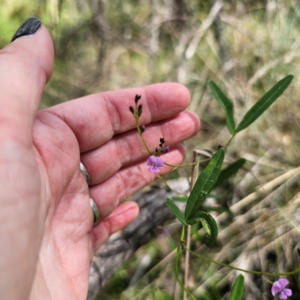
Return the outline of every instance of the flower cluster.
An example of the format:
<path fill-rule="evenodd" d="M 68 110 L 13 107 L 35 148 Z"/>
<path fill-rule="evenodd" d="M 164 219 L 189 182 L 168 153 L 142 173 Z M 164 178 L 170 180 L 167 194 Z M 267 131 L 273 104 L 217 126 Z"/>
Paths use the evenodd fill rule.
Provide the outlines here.
<path fill-rule="evenodd" d="M 141 103 L 140 105 L 138 105 L 138 101 L 141 99 L 141 95 L 136 95 L 135 98 L 135 105 L 136 109 L 133 108 L 135 107 L 130 106 L 129 109 L 130 111 L 134 116 L 137 112 L 137 116 L 140 117 L 142 113 L 142 107 Z"/>
<path fill-rule="evenodd" d="M 130 112 L 133 114 L 134 118 L 138 121 L 142 114 L 143 109 L 142 108 L 142 104 L 138 104 L 139 100 L 141 99 L 141 95 L 136 95 L 134 100 L 135 104 L 135 108 L 132 106 L 129 107 Z M 141 125 L 143 126 L 139 126 L 140 132 L 142 135 L 146 129 L 145 125 Z"/>
<path fill-rule="evenodd" d="M 154 173 L 159 173 L 160 171 L 159 167 L 160 168 L 164 167 L 164 161 L 159 157 L 160 155 L 168 152 L 169 150 L 169 146 L 164 146 L 165 142 L 164 138 L 160 138 L 160 142 L 159 147 L 158 146 L 155 150 L 155 155 L 152 155 L 148 158 L 147 163 L 148 167 L 149 165 L 148 171 Z"/>
<path fill-rule="evenodd" d="M 159 148 L 156 148 L 155 150 L 155 154 L 158 155 L 159 155 L 163 153 L 167 153 L 169 150 L 169 146 L 164 147 L 166 146 L 164 146 L 165 142 L 164 138 L 160 138 L 160 141 Z"/>
<path fill-rule="evenodd" d="M 164 162 L 160 157 L 160 155 L 168 152 L 169 150 L 169 146 L 165 146 L 165 142 L 164 138 L 160 138 L 160 140 L 159 147 L 155 147 L 155 153 L 152 153 L 146 144 L 142 136 L 146 129 L 145 125 L 140 126 L 139 123 L 139 118 L 141 117 L 142 113 L 142 105 L 138 103 L 141 98 L 141 95 L 136 95 L 134 100 L 135 104 L 135 107 L 131 106 L 129 108 L 130 111 L 133 115 L 136 120 L 137 127 L 141 138 L 149 154 L 152 154 L 147 161 L 147 165 L 149 166 L 148 171 L 152 173 L 159 173 L 160 171 L 159 167 L 160 168 L 164 167 Z"/>

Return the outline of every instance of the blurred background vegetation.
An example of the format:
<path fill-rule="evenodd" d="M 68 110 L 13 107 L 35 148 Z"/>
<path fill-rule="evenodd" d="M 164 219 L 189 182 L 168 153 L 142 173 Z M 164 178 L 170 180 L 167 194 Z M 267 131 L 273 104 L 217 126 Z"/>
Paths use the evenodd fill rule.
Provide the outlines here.
<path fill-rule="evenodd" d="M 146 0 L 2 0 L 0 8 L 0 48 L 5 47 L 17 29 L 30 16 L 37 16 L 50 31 L 54 41 L 56 56 L 54 74 L 45 91 L 41 104 L 42 108 L 85 95 L 102 91 L 140 86 L 163 81 L 177 81 L 187 86 L 191 94 L 190 109 L 198 114 L 202 122 L 202 130 L 196 137 L 187 143 L 188 159 L 194 147 L 215 150 L 217 146 L 226 144 L 230 136 L 226 128 L 224 115 L 207 86 L 207 81 L 211 79 L 221 86 L 234 103 L 237 122 L 260 96 L 279 80 L 289 74 L 295 75 L 292 84 L 280 99 L 250 128 L 236 137 L 228 150 L 228 162 L 240 157 L 247 158 L 246 168 L 218 194 L 225 204 L 231 206 L 264 184 L 272 182 L 288 171 L 299 166 L 300 114 L 299 88 L 300 56 L 300 1 L 294 0 Z M 247 223 L 221 240 L 218 248 L 206 252 L 221 260 L 225 256 L 225 262 L 241 261 L 240 267 L 260 270 L 287 271 L 299 266 L 300 260 L 292 254 L 299 239 L 299 198 L 297 189 L 284 197 L 287 202 L 274 206 L 255 207 L 255 211 Z M 173 273 L 173 261 L 163 261 L 176 244 L 177 232 L 159 237 L 155 242 L 140 249 L 133 260 L 117 273 L 99 299 L 181 299 L 180 289 L 175 284 Z M 236 275 L 203 262 L 194 261 L 189 285 L 199 299 L 227 299 L 227 292 Z M 246 278 L 247 292 L 245 299 L 273 299 L 270 295 L 270 285 L 255 276 L 250 276 Z M 142 256 L 150 255 L 151 262 L 139 284 L 130 282 Z M 293 299 L 299 299 L 299 276 L 293 276 L 291 280 L 294 291 Z M 183 170 L 179 175 L 188 176 L 187 170 Z M 271 244 L 279 238 L 279 244 Z M 194 248 L 200 246 L 195 242 Z"/>

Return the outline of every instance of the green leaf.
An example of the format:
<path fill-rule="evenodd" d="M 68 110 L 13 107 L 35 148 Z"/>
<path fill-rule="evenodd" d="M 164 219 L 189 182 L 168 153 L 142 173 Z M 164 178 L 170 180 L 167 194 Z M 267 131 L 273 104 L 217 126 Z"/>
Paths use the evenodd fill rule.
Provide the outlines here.
<path fill-rule="evenodd" d="M 259 99 L 245 115 L 244 117 L 236 129 L 235 132 L 236 133 L 244 129 L 254 122 L 278 97 L 282 94 L 291 82 L 293 78 L 293 75 L 289 75 L 284 78 L 275 84 L 268 92 L 263 95 L 261 99 Z"/>
<path fill-rule="evenodd" d="M 197 180 L 193 189 L 188 199 L 185 211 L 185 220 L 189 220 L 205 200 L 207 195 L 210 191 L 217 180 L 221 170 L 222 164 L 224 159 L 225 151 L 222 146 L 212 157 L 209 163 L 206 167 L 201 173 Z"/>
<path fill-rule="evenodd" d="M 172 201 L 179 202 L 185 202 L 183 203 L 187 202 L 188 198 L 187 196 L 175 196 L 171 198 Z"/>
<path fill-rule="evenodd" d="M 181 211 L 174 203 L 171 199 L 167 198 L 166 200 L 166 204 L 171 210 L 179 221 L 184 225 L 188 225 L 187 224 L 185 220 L 185 218 L 182 212 Z"/>
<path fill-rule="evenodd" d="M 233 163 L 228 166 L 224 169 L 222 170 L 216 182 L 213 187 L 214 188 L 220 185 L 227 179 L 233 175 L 236 174 L 239 169 L 242 168 L 242 167 L 246 161 L 245 159 L 238 159 Z"/>
<path fill-rule="evenodd" d="M 244 291 L 244 277 L 241 273 L 236 279 L 234 285 L 233 285 L 231 293 L 228 300 L 242 300 L 243 295 Z"/>
<path fill-rule="evenodd" d="M 223 108 L 225 112 L 226 122 L 228 129 L 231 134 L 235 134 L 235 125 L 233 108 L 233 104 L 231 101 L 213 81 L 209 81 L 208 83 L 216 99 L 220 104 Z"/>
<path fill-rule="evenodd" d="M 207 234 L 204 239 L 204 241 L 205 245 L 209 247 L 215 244 L 215 243 L 217 239 L 218 231 L 218 227 L 216 222 L 213 217 L 209 214 L 205 212 L 201 211 L 199 211 L 194 214 L 192 218 L 187 221 L 187 223 L 192 225 L 200 221 Z"/>

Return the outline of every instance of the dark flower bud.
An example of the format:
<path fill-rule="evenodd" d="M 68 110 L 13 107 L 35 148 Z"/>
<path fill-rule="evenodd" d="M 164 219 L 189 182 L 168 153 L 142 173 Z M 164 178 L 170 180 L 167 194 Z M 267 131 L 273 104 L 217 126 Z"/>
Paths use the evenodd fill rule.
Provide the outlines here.
<path fill-rule="evenodd" d="M 145 132 L 146 128 L 145 125 L 141 125 L 143 126 L 140 126 L 140 129 L 142 133 Z"/>
<path fill-rule="evenodd" d="M 134 109 L 131 105 L 129 108 L 129 109 L 132 114 L 134 114 Z"/>
<path fill-rule="evenodd" d="M 169 146 L 167 146 L 163 148 L 162 152 L 164 153 L 168 153 L 169 151 Z"/>
<path fill-rule="evenodd" d="M 158 153 L 159 152 L 158 148 L 155 148 L 155 152 Z"/>
<path fill-rule="evenodd" d="M 135 98 L 135 103 L 136 103 L 141 99 L 141 95 L 136 95 Z"/>
<path fill-rule="evenodd" d="M 160 138 L 160 143 L 162 144 L 166 143 L 165 142 L 164 138 Z"/>
<path fill-rule="evenodd" d="M 138 108 L 138 116 L 140 117 L 142 113 L 142 105 L 139 105 Z"/>

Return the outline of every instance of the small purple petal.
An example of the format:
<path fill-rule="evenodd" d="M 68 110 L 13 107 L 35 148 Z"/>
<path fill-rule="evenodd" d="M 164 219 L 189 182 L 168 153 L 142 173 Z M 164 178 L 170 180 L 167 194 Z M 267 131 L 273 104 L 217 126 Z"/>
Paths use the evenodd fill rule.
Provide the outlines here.
<path fill-rule="evenodd" d="M 285 289 L 285 291 L 286 295 L 291 296 L 292 294 L 292 290 L 290 289 Z"/>
<path fill-rule="evenodd" d="M 278 281 L 277 281 L 273 283 L 271 291 L 273 296 L 274 296 L 281 291 L 282 288 Z"/>
<path fill-rule="evenodd" d="M 279 295 L 279 299 L 283 299 L 283 300 L 288 298 L 288 297 L 292 295 L 292 291 L 289 289 L 284 289 Z"/>
<path fill-rule="evenodd" d="M 150 166 L 154 166 L 154 165 L 156 161 L 156 157 L 154 156 L 150 156 L 147 160 L 147 165 Z"/>
<path fill-rule="evenodd" d="M 155 161 L 155 156 L 149 156 L 147 160 L 147 166 L 153 166 L 154 165 L 156 160 Z"/>
<path fill-rule="evenodd" d="M 282 278 L 277 281 L 280 285 L 281 287 L 281 289 L 282 289 L 286 287 L 289 283 L 289 282 L 286 278 Z"/>
<path fill-rule="evenodd" d="M 158 167 L 150 166 L 148 169 L 149 172 L 154 173 L 159 173 L 160 171 Z"/>
<path fill-rule="evenodd" d="M 159 157 L 157 157 L 156 164 L 157 167 L 164 167 L 164 161 Z"/>
<path fill-rule="evenodd" d="M 147 161 L 147 165 L 150 166 L 160 167 L 164 167 L 164 163 L 162 159 L 160 157 L 150 156 Z"/>

